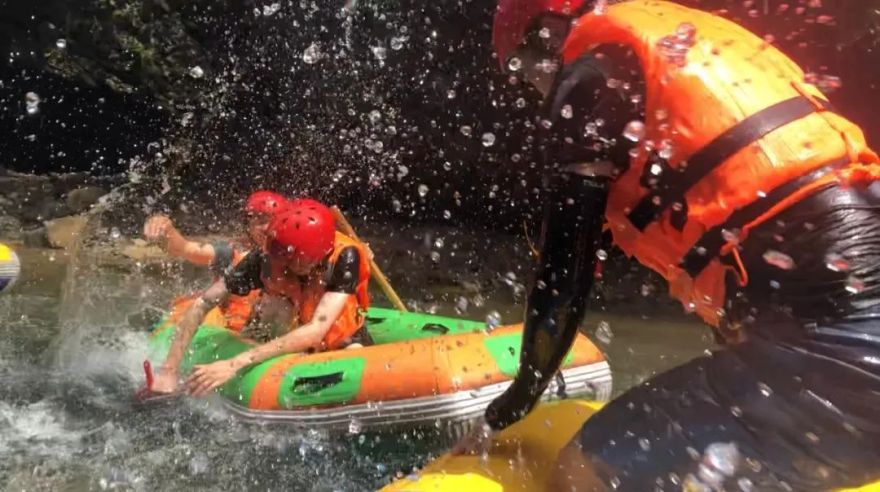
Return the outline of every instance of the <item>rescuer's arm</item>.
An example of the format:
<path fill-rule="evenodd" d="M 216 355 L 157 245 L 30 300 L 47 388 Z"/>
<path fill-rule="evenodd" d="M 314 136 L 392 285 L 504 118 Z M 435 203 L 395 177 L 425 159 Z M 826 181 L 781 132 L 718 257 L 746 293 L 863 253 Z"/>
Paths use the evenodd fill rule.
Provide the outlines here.
<path fill-rule="evenodd" d="M 514 381 L 507 391 L 489 405 L 485 422 L 496 431 L 516 421 L 531 410 L 559 369 L 577 334 L 578 328 L 586 312 L 597 259 L 596 253 L 602 241 L 602 228 L 611 179 L 616 172 L 626 168 L 634 142 L 624 137 L 622 132 L 629 122 L 644 117 L 641 107 L 633 101 L 643 100 L 632 96 L 643 87 L 632 75 L 639 67 L 632 65 L 635 58 L 615 47 L 608 47 L 602 55 L 585 55 L 567 65 L 559 75 L 545 107 L 544 119 L 550 121 L 541 136 L 538 159 L 548 177 L 544 199 L 545 209 L 540 242 L 540 263 L 535 282 L 527 300 L 520 368 Z M 628 83 L 610 84 L 611 79 Z M 616 66 L 613 60 L 623 60 Z"/>
<path fill-rule="evenodd" d="M 555 177 L 550 183 L 539 245 L 540 261 L 538 272 L 527 301 L 519 372 L 510 387 L 487 408 L 486 417 L 487 425 L 496 430 L 506 427 L 530 411 L 555 375 L 574 340 L 586 311 L 596 263 L 596 253 L 601 241 L 603 220 L 608 191 L 608 179 L 566 173 Z"/>

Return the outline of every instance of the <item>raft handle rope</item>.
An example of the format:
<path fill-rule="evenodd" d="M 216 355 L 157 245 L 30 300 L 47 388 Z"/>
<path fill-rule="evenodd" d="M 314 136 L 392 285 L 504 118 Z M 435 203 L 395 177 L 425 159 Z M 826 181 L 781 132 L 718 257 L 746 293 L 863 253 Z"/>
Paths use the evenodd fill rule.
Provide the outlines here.
<path fill-rule="evenodd" d="M 431 332 L 438 333 L 442 335 L 446 335 L 450 330 L 449 328 L 443 325 L 435 323 L 429 323 L 422 326 L 421 330 L 425 332 Z"/>

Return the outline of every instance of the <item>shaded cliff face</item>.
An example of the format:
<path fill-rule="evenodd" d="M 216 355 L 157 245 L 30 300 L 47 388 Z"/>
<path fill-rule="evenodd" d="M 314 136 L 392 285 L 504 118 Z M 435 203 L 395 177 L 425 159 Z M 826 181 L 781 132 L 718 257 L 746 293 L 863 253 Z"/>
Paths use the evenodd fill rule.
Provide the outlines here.
<path fill-rule="evenodd" d="M 534 190 L 541 183 L 531 158 L 538 97 L 521 82 L 501 74 L 490 49 L 493 0 L 451 1 L 260 1 L 88 0 L 80 2 L 14 2 L 0 14 L 0 49 L 3 54 L 0 127 L 9 138 L 0 143 L 0 165 L 31 171 L 83 170 L 109 172 L 132 168 L 136 176 L 160 176 L 148 208 L 207 195 L 210 207 L 220 212 L 236 207 L 245 190 L 267 185 L 292 194 L 308 194 L 358 207 L 364 214 L 447 223 L 477 222 L 516 229 L 538 208 Z M 732 17 L 777 44 L 818 77 L 839 76 L 843 86 L 831 97 L 838 107 L 864 126 L 875 142 L 880 132 L 863 100 L 876 98 L 880 70 L 874 44 L 880 2 L 861 2 L 857 9 L 815 0 L 691 1 L 687 3 Z"/>

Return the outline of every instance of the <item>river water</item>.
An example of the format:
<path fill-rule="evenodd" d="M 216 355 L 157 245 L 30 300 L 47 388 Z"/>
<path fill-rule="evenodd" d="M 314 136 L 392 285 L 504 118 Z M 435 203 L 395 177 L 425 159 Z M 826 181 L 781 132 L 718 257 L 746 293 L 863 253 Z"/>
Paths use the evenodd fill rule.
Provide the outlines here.
<path fill-rule="evenodd" d="M 205 282 L 205 277 L 176 266 L 158 269 L 129 260 L 97 261 L 86 252 L 78 252 L 75 268 L 65 252 L 50 250 L 20 250 L 25 275 L 13 291 L 0 297 L 0 484 L 10 491 L 33 490 L 83 491 L 88 490 L 264 490 L 349 491 L 374 490 L 448 448 L 452 438 L 435 431 L 329 435 L 319 432 L 241 423 L 226 415 L 213 400 L 184 400 L 151 407 L 134 406 L 131 393 L 142 380 L 141 369 L 148 323 L 136 315 L 146 308 L 163 308 L 172 296 Z M 593 314 L 585 323 L 584 332 L 592 336 L 601 320 L 608 323 L 614 338 L 602 346 L 613 366 L 616 394 L 659 370 L 686 360 L 709 347 L 703 328 L 696 324 L 641 318 L 634 315 Z M 496 310 L 506 322 L 516 321 L 521 308 L 507 291 L 486 292 L 483 301 L 471 304 L 464 316 L 479 319 Z M 455 298 L 438 286 L 433 292 L 413 291 L 418 281 L 408 282 L 399 275 L 402 296 L 439 313 L 455 315 Z M 413 277 L 419 277 L 419 264 L 408 269 Z M 396 263 L 407 261 L 404 255 L 396 255 Z"/>

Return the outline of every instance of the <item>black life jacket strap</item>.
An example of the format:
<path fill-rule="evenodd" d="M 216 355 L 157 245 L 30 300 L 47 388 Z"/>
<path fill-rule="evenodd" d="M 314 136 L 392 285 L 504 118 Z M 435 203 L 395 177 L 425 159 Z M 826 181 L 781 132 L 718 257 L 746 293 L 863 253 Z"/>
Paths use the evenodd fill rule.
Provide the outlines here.
<path fill-rule="evenodd" d="M 746 225 L 770 211 L 776 205 L 805 186 L 827 174 L 850 164 L 851 160 L 847 155 L 831 162 L 812 172 L 789 181 L 767 193 L 767 195 L 736 211 L 722 224 L 715 227 L 706 232 L 702 237 L 689 251 L 680 262 L 680 266 L 693 278 L 700 274 L 705 267 L 715 258 L 719 256 L 721 248 L 725 245 L 726 241 L 724 232 L 740 230 Z"/>
<path fill-rule="evenodd" d="M 641 231 L 658 218 L 674 203 L 685 204 L 685 194 L 714 170 L 742 149 L 773 131 L 787 124 L 805 117 L 819 110 L 823 111 L 832 109 L 826 101 L 816 100 L 821 106 L 817 109 L 816 102 L 803 96 L 796 96 L 768 107 L 744 119 L 724 132 L 689 158 L 686 165 L 676 170 L 671 169 L 664 173 L 660 183 L 633 208 L 628 217 L 634 226 Z"/>

